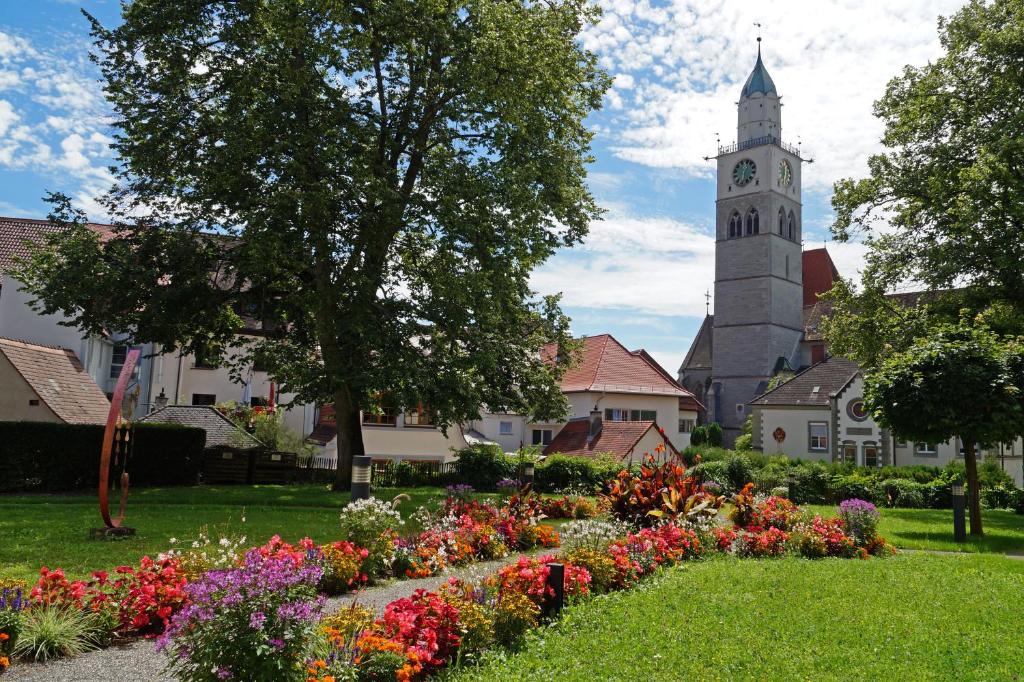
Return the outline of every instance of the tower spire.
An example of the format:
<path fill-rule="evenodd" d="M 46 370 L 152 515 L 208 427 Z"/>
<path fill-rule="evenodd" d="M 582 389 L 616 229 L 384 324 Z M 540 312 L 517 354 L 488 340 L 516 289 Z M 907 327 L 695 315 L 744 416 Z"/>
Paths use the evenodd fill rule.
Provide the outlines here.
<path fill-rule="evenodd" d="M 763 27 L 762 23 L 758 22 L 754 22 L 754 25 L 758 28 L 756 42 L 757 40 L 758 58 L 759 60 L 761 56 L 761 43 L 762 39 L 761 34 L 761 30 Z"/>

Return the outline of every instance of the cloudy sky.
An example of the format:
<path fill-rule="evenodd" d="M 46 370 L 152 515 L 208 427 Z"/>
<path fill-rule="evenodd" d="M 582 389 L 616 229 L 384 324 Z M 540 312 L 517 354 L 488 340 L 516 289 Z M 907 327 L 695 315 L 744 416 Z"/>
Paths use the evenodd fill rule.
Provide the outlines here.
<path fill-rule="evenodd" d="M 735 0 L 597 0 L 604 11 L 601 23 L 585 32 L 584 41 L 616 80 L 602 111 L 593 116 L 596 162 L 589 177 L 594 194 L 607 212 L 583 246 L 559 254 L 535 274 L 534 287 L 544 293 L 562 292 L 577 334 L 612 333 L 630 348 L 646 348 L 674 374 L 705 314 L 705 293 L 713 284 L 714 165 L 702 159 L 714 153 L 717 135 L 725 143 L 735 140 L 736 100 L 756 57 L 756 22 L 762 23 L 764 61 L 783 99 L 783 137 L 815 160 L 804 172 L 805 248 L 827 243 L 832 183 L 839 178 L 864 174 L 867 156 L 877 149 L 881 127 L 870 112 L 887 83 L 906 63 L 923 64 L 940 52 L 935 21 L 963 4 L 954 0 L 825 0 L 754 3 Z M 116 0 L 0 0 L 0 215 L 45 217 L 44 191 L 57 189 L 74 197 L 99 220 L 92 198 L 109 186 L 109 114 L 95 70 L 86 58 L 89 42 L 82 6 L 109 25 L 119 20 Z M 827 244 L 843 275 L 856 274 L 861 251 L 857 245 Z"/>

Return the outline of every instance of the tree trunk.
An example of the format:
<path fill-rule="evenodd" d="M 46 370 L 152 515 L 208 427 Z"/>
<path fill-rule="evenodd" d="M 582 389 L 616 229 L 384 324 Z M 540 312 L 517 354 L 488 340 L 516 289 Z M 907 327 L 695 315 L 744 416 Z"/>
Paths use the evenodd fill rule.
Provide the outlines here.
<path fill-rule="evenodd" d="M 968 508 L 970 520 L 970 535 L 983 536 L 980 496 L 980 488 L 978 479 L 977 462 L 974 440 L 973 438 L 963 438 L 968 494 Z"/>
<path fill-rule="evenodd" d="M 337 465 L 335 482 L 332 487 L 336 491 L 347 491 L 351 489 L 353 458 L 365 454 L 362 437 L 359 405 L 352 400 L 349 392 L 345 390 L 337 393 L 335 397 L 335 412 L 337 431 Z"/>

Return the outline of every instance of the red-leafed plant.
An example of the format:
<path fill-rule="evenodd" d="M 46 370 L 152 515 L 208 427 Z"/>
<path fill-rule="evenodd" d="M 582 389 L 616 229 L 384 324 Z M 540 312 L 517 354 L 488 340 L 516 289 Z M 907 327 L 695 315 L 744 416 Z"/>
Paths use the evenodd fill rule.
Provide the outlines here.
<path fill-rule="evenodd" d="M 696 478 L 689 476 L 681 462 L 672 460 L 658 466 L 653 456 L 648 455 L 636 476 L 625 470 L 609 483 L 609 490 L 606 496 L 611 512 L 619 519 L 645 526 L 650 526 L 668 519 L 694 519 L 707 516 L 714 516 L 725 500 L 705 492 Z"/>

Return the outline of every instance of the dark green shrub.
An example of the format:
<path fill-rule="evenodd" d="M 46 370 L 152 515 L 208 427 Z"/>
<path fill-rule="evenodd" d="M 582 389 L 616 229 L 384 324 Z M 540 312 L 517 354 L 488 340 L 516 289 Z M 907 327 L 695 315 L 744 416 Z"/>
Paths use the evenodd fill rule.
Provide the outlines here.
<path fill-rule="evenodd" d="M 730 487 L 734 490 L 740 490 L 745 485 L 753 480 L 753 473 L 748 459 L 742 455 L 735 455 L 726 462 L 726 473 Z"/>
<path fill-rule="evenodd" d="M 727 463 L 722 461 L 710 461 L 708 462 L 702 462 L 691 469 L 690 472 L 702 482 L 713 481 L 720 484 L 731 492 L 727 469 Z"/>
<path fill-rule="evenodd" d="M 680 454 L 683 464 L 687 467 L 692 467 L 697 463 L 700 451 L 697 447 L 690 445 L 683 450 Z"/>
<path fill-rule="evenodd" d="M 837 475 L 832 477 L 830 497 L 832 503 L 838 503 L 848 499 L 863 499 L 877 504 L 881 502 L 876 499 L 876 482 L 869 476 L 856 472 L 846 475 Z"/>
<path fill-rule="evenodd" d="M 821 462 L 805 462 L 793 467 L 790 472 L 793 477 L 793 492 L 790 500 L 797 504 L 828 504 L 829 500 L 832 474 L 829 466 Z"/>
<path fill-rule="evenodd" d="M 595 458 L 581 457 L 554 454 L 549 456 L 535 468 L 535 488 L 542 492 L 554 492 L 570 488 L 577 489 L 596 490 L 604 487 L 605 482 L 615 477 L 622 470 L 628 468 L 626 464 L 611 456 L 599 456 Z"/>
<path fill-rule="evenodd" d="M 948 509 L 952 508 L 952 493 L 951 484 L 938 479 L 923 485 L 922 490 L 926 507 L 936 509 Z"/>
<path fill-rule="evenodd" d="M 913 480 L 919 483 L 928 483 L 939 478 L 944 470 L 940 467 L 936 467 L 924 465 L 896 466 L 889 465 L 881 468 L 877 470 L 877 480 L 882 481 L 890 479 L 908 479 Z"/>
<path fill-rule="evenodd" d="M 700 457 L 702 462 L 717 461 L 725 461 L 732 457 L 735 453 L 733 451 L 708 445 L 703 445 L 695 449 Z M 743 453 L 748 455 L 751 453 Z"/>
<path fill-rule="evenodd" d="M 999 463 L 993 459 L 987 459 L 978 464 L 978 473 L 979 485 L 983 488 L 998 488 L 996 487 L 1010 488 L 1014 488 L 1014 480 L 1007 472 L 1003 470 Z"/>
<path fill-rule="evenodd" d="M 911 508 L 925 508 L 925 494 L 924 485 L 909 479 L 890 479 L 877 484 L 877 494 L 881 496 L 883 505 L 890 507 Z"/>
<path fill-rule="evenodd" d="M 771 462 L 760 468 L 753 468 L 753 480 L 756 492 L 766 492 L 781 486 L 788 486 L 788 477 L 789 465 L 776 462 Z"/>
<path fill-rule="evenodd" d="M 704 425 L 698 425 L 691 430 L 690 440 L 691 446 L 699 446 L 707 443 L 708 439 L 707 427 Z"/>
<path fill-rule="evenodd" d="M 707 443 L 713 447 L 721 447 L 723 443 L 723 432 L 721 427 L 717 422 L 713 422 L 707 425 Z"/>
<path fill-rule="evenodd" d="M 1017 508 L 1020 502 L 1020 498 L 1024 495 L 1024 491 L 1018 489 L 1013 486 L 998 485 L 991 487 L 982 489 L 981 494 L 982 502 L 985 507 L 991 509 L 1008 509 L 1012 510 Z"/>
<path fill-rule="evenodd" d="M 506 478 L 517 478 L 518 461 L 505 455 L 500 446 L 494 445 L 477 445 L 457 451 L 453 477 L 455 482 L 469 485 L 478 490 L 487 491 L 494 491 L 497 481 Z"/>
<path fill-rule="evenodd" d="M 0 422 L 0 491 L 62 491 L 96 486 L 104 426 L 41 422 Z M 190 485 L 196 483 L 205 444 L 205 432 L 201 429 L 172 425 L 143 423 L 135 425 L 133 450 L 127 467 L 132 485 Z M 115 482 L 121 471 L 119 466 L 110 479 Z"/>

